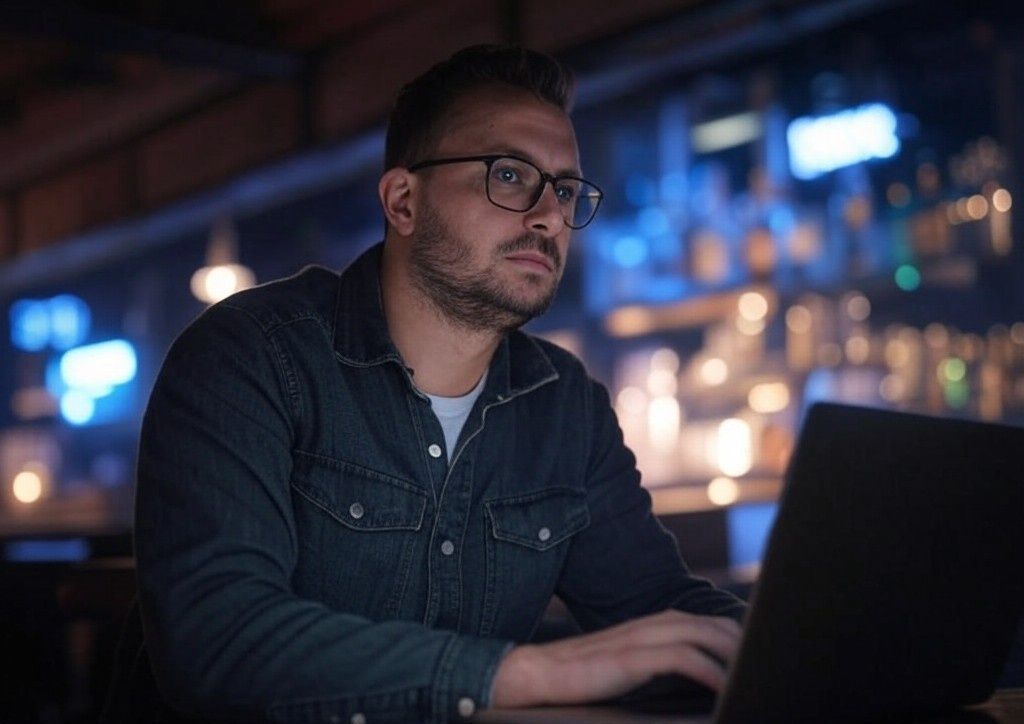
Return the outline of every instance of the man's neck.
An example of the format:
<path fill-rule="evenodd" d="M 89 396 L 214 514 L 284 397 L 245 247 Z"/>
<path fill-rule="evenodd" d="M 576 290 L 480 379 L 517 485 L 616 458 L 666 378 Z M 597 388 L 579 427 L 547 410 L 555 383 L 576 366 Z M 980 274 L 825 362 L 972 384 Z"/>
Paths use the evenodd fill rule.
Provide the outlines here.
<path fill-rule="evenodd" d="M 407 265 L 399 258 L 393 244 L 385 243 L 381 271 L 382 300 L 389 333 L 407 367 L 412 369 L 414 382 L 421 391 L 438 396 L 453 397 L 464 395 L 472 390 L 487 369 L 502 336 L 499 332 L 472 330 L 452 323 L 419 290 L 409 277 Z"/>

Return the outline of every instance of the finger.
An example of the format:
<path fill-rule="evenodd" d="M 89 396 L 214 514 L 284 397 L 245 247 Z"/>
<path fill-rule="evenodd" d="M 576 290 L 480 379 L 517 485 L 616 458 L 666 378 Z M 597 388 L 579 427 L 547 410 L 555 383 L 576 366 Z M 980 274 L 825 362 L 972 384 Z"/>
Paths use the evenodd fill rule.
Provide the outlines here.
<path fill-rule="evenodd" d="M 667 609 L 656 614 L 638 619 L 635 621 L 669 621 L 673 620 L 683 622 L 688 621 L 695 618 L 714 622 L 725 630 L 736 634 L 740 634 L 743 626 L 732 617 L 689 613 L 675 609 Z"/>
<path fill-rule="evenodd" d="M 626 648 L 651 647 L 683 643 L 699 645 L 724 661 L 730 661 L 739 645 L 739 628 L 716 621 L 713 617 L 685 615 L 681 617 L 665 617 L 643 621 L 642 625 L 605 630 L 606 635 L 589 639 L 582 637 L 577 642 L 571 655 L 591 655 L 606 651 L 613 651 Z"/>
<path fill-rule="evenodd" d="M 676 644 L 680 643 L 689 644 L 700 647 L 725 664 L 731 662 L 735 656 L 739 646 L 740 640 L 738 631 L 721 625 L 709 617 L 698 617 L 686 625 L 684 631 L 682 626 L 677 626 L 675 631 L 669 632 L 669 639 L 660 643 L 667 644 Z M 653 640 L 648 645 L 659 645 L 659 641 Z"/>
<path fill-rule="evenodd" d="M 736 640 L 737 646 L 743 635 L 743 627 L 733 619 L 724 617 L 708 617 L 708 624 L 716 628 L 727 636 Z"/>
<path fill-rule="evenodd" d="M 700 617 L 694 614 L 674 609 L 666 609 L 659 612 L 635 618 L 597 632 L 586 635 L 588 642 L 599 643 L 611 640 L 618 641 L 625 637 L 631 636 L 643 631 L 668 626 L 686 625 Z"/>
<path fill-rule="evenodd" d="M 717 616 L 707 617 L 726 630 L 734 633 L 738 636 L 742 633 L 743 627 L 740 623 L 731 617 Z"/>
<path fill-rule="evenodd" d="M 653 626 L 663 625 L 667 622 L 685 622 L 694 616 L 684 612 L 668 609 L 657 613 L 635 618 L 598 631 L 580 635 L 565 640 L 566 645 L 571 643 L 574 653 L 588 653 L 604 649 L 609 645 L 618 646 L 621 642 L 646 630 Z"/>
<path fill-rule="evenodd" d="M 690 645 L 683 644 L 635 649 L 625 654 L 623 661 L 639 684 L 658 674 L 680 674 L 700 683 L 719 693 L 724 687 L 726 679 L 726 669 L 720 662 L 698 647 Z"/>

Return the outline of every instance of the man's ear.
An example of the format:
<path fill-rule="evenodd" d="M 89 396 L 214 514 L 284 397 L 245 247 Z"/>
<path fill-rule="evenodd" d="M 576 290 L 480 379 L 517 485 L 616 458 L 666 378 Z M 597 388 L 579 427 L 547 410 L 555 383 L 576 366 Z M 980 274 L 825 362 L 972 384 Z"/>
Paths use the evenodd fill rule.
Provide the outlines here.
<path fill-rule="evenodd" d="M 378 186 L 378 192 L 382 208 L 389 226 L 395 230 L 399 235 L 408 236 L 412 234 L 415 226 L 415 202 L 414 198 L 417 182 L 416 177 L 403 167 L 395 167 L 388 170 L 381 176 Z"/>

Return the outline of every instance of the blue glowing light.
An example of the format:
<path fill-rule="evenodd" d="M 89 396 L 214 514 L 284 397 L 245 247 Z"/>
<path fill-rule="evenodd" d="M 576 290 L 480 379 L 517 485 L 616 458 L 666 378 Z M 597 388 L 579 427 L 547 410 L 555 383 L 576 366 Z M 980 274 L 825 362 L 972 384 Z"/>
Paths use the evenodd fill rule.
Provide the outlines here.
<path fill-rule="evenodd" d="M 95 413 L 95 400 L 86 393 L 78 390 L 69 390 L 60 397 L 60 409 L 62 417 L 69 423 L 73 425 L 84 425 L 92 419 Z"/>
<path fill-rule="evenodd" d="M 648 256 L 648 247 L 644 239 L 637 236 L 628 235 L 619 238 L 615 243 L 613 249 L 613 254 L 615 262 L 621 267 L 630 268 L 638 266 L 645 262 Z"/>
<path fill-rule="evenodd" d="M 11 341 L 15 347 L 24 351 L 33 352 L 40 351 L 46 347 L 49 341 L 50 334 L 48 310 L 45 302 L 34 300 L 19 300 L 10 307 L 9 314 L 11 329 Z"/>
<path fill-rule="evenodd" d="M 86 560 L 91 552 L 91 547 L 85 538 L 74 538 L 72 539 L 37 540 L 15 540 L 8 542 L 5 546 L 4 556 L 8 561 L 21 563 L 36 562 L 77 562 Z"/>
<path fill-rule="evenodd" d="M 128 341 L 116 339 L 70 349 L 59 357 L 51 360 L 45 371 L 46 386 L 49 392 L 60 400 L 60 411 L 63 418 L 72 425 L 98 424 L 116 419 L 130 409 L 132 393 L 131 383 L 136 377 L 138 362 L 134 347 Z"/>
<path fill-rule="evenodd" d="M 48 392 L 55 398 L 59 398 L 67 389 L 61 378 L 60 371 L 60 357 L 53 357 L 48 360 L 44 370 L 44 385 Z"/>
<path fill-rule="evenodd" d="M 655 304 L 670 302 L 680 299 L 686 294 L 686 281 L 678 276 L 653 276 L 644 282 L 644 299 Z"/>
<path fill-rule="evenodd" d="M 50 345 L 59 350 L 67 350 L 83 342 L 88 333 L 91 320 L 91 313 L 84 301 L 72 295 L 65 294 L 54 297 L 48 301 L 50 333 Z"/>
<path fill-rule="evenodd" d="M 874 159 L 890 158 L 899 151 L 900 143 L 897 134 L 897 119 L 892 109 L 882 103 L 872 103 L 827 116 L 798 118 L 789 124 L 787 135 L 791 170 L 797 178 L 807 180 L 839 168 Z"/>
<path fill-rule="evenodd" d="M 62 381 L 68 388 L 87 392 L 93 397 L 99 397 L 109 393 L 112 387 L 128 382 L 135 377 L 137 370 L 137 358 L 134 349 L 130 343 L 124 340 L 110 340 L 69 350 L 60 358 L 60 373 Z"/>
<path fill-rule="evenodd" d="M 836 397 L 836 390 L 837 383 L 835 374 L 829 369 L 818 367 L 809 374 L 804 384 L 803 399 L 803 408 L 809 408 L 814 402 L 825 401 L 834 401 Z"/>
<path fill-rule="evenodd" d="M 665 175 L 661 178 L 660 188 L 662 197 L 665 201 L 678 203 L 686 201 L 688 193 L 688 180 L 686 174 L 682 172 L 672 172 Z"/>
<path fill-rule="evenodd" d="M 737 566 L 760 562 L 763 557 L 768 536 L 774 523 L 778 506 L 776 502 L 733 505 L 726 511 L 727 518 L 729 561 L 730 565 Z"/>
<path fill-rule="evenodd" d="M 9 311 L 12 344 L 23 351 L 38 352 L 49 346 L 59 350 L 64 350 L 79 344 L 87 337 L 91 321 L 91 314 L 85 302 L 73 295 L 63 294 L 47 300 L 25 299 L 14 302 Z"/>
<path fill-rule="evenodd" d="M 769 212 L 768 219 L 768 224 L 769 228 L 774 235 L 782 236 L 788 234 L 796 223 L 796 217 L 792 208 L 786 205 L 777 205 Z"/>
<path fill-rule="evenodd" d="M 670 229 L 669 219 L 665 213 L 658 207 L 651 206 L 641 209 L 637 216 L 637 228 L 644 235 L 648 237 L 656 237 L 669 233 Z"/>

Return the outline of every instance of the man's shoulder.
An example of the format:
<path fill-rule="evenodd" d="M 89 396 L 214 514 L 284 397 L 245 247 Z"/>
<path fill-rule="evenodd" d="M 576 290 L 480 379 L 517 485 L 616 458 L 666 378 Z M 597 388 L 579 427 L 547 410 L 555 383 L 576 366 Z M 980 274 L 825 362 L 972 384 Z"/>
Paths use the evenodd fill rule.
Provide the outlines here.
<path fill-rule="evenodd" d="M 233 295 L 213 306 L 241 311 L 250 317 L 267 333 L 283 325 L 302 320 L 316 320 L 328 325 L 332 318 L 337 298 L 339 275 L 325 266 L 309 265 L 293 275 L 261 284 Z"/>

